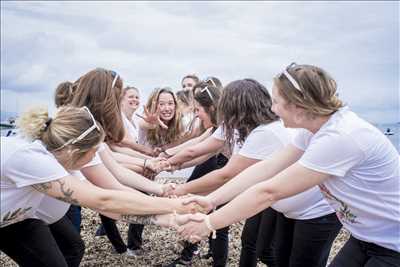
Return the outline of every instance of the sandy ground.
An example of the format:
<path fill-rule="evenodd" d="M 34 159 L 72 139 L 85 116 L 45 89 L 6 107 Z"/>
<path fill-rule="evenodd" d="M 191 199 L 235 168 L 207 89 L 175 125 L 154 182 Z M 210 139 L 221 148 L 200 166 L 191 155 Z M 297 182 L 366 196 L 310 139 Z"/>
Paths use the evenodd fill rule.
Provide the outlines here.
<path fill-rule="evenodd" d="M 83 209 L 82 228 L 81 234 L 86 246 L 86 251 L 80 266 L 110 266 L 114 267 L 125 266 L 159 266 L 176 258 L 182 248 L 178 241 L 180 240 L 175 231 L 154 226 L 146 226 L 143 235 L 144 242 L 143 247 L 145 251 L 144 256 L 134 257 L 128 257 L 125 255 L 113 255 L 111 245 L 106 237 L 94 237 L 95 232 L 100 220 L 98 214 L 88 209 Z M 240 238 L 243 222 L 232 225 L 230 228 L 229 257 L 228 266 L 238 266 L 238 262 L 241 247 Z M 330 261 L 347 240 L 349 235 L 343 228 L 337 237 L 333 245 L 330 256 Z M 11 266 L 17 266 L 14 262 L 3 253 L 0 254 L 0 266 L 8 267 Z M 205 266 L 211 266 L 210 260 L 201 259 L 197 255 L 194 259 L 192 266 L 196 267 Z M 126 223 L 119 222 L 118 226 L 125 241 L 128 227 Z M 202 241 L 200 252 L 201 255 L 206 253 L 208 249 L 208 245 L 206 241 Z M 266 266 L 259 262 L 258 266 Z"/>

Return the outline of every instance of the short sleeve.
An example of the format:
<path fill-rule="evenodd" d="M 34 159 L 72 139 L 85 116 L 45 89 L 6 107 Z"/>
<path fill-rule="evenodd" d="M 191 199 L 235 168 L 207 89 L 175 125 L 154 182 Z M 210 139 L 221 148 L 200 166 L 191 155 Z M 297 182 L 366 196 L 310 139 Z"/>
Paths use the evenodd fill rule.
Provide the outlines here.
<path fill-rule="evenodd" d="M 224 135 L 222 126 L 219 126 L 214 132 L 212 135 L 212 137 L 214 137 L 216 139 L 223 141 L 225 141 L 226 137 L 225 139 L 225 135 Z"/>
<path fill-rule="evenodd" d="M 81 169 L 88 167 L 91 167 L 97 165 L 102 164 L 102 161 L 99 154 L 101 151 L 104 151 L 105 147 L 99 151 L 98 150 L 95 154 L 95 155 L 92 160 L 82 167 Z M 100 148 L 98 149 L 100 150 Z"/>
<path fill-rule="evenodd" d="M 53 155 L 46 151 L 44 147 L 42 148 L 35 146 L 35 148 L 28 148 L 17 151 L 8 159 L 4 166 L 4 174 L 19 187 L 27 186 L 59 179 L 70 175 L 57 160 Z"/>
<path fill-rule="evenodd" d="M 246 139 L 242 147 L 238 150 L 238 154 L 245 157 L 254 159 L 263 160 L 267 158 L 274 152 L 280 149 L 284 146 L 280 140 L 275 134 L 275 133 L 269 130 L 263 130 L 259 129 L 261 130 L 256 130 L 252 131 L 250 135 Z"/>
<path fill-rule="evenodd" d="M 364 158 L 364 154 L 357 144 L 352 138 L 345 134 L 332 131 L 333 132 L 326 132 L 322 134 L 316 135 L 312 138 L 305 152 L 298 162 L 305 167 L 313 170 L 337 176 L 343 177 L 348 171 L 359 163 Z"/>
<path fill-rule="evenodd" d="M 312 136 L 312 133 L 304 129 L 300 129 L 302 130 L 298 130 L 294 136 L 292 143 L 295 147 L 303 151 L 305 151 Z"/>

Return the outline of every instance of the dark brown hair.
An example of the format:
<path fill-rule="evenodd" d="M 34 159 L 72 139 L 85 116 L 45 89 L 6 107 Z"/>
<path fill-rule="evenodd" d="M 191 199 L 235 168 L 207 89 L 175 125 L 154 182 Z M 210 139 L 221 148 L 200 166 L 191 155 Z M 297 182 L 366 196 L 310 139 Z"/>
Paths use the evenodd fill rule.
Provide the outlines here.
<path fill-rule="evenodd" d="M 271 110 L 272 101 L 270 95 L 265 87 L 254 79 L 244 79 L 231 82 L 224 89 L 218 105 L 218 121 L 222 123 L 227 140 L 231 144 L 235 141 L 239 143 L 243 143 L 248 135 L 253 129 L 262 124 L 267 124 L 272 122 L 278 120 L 278 116 L 274 114 Z M 236 129 L 239 135 L 237 140 L 234 139 L 234 130 Z"/>
<path fill-rule="evenodd" d="M 55 91 L 55 97 L 54 95 L 55 103 L 55 104 L 57 108 L 68 104 L 71 102 L 73 97 L 74 91 L 77 88 L 75 87 L 74 87 L 72 82 L 66 81 L 61 83 L 57 86 L 57 87 Z"/>
<path fill-rule="evenodd" d="M 112 84 L 117 74 L 115 72 L 99 68 L 97 68 L 87 73 L 78 79 L 75 83 L 77 87 L 74 97 L 71 104 L 78 107 L 87 106 L 97 121 L 101 124 L 106 134 L 106 141 L 119 143 L 123 138 L 125 133 L 124 130 L 120 107 L 120 98 L 122 94 L 123 82 L 119 75 L 112 89 Z"/>
<path fill-rule="evenodd" d="M 219 101 L 221 94 L 221 88 L 218 88 L 209 84 L 205 82 L 201 82 L 196 84 L 194 88 L 193 88 L 196 93 L 195 92 L 194 98 L 204 109 L 209 116 L 214 126 L 218 126 L 217 113 L 218 101 Z"/>

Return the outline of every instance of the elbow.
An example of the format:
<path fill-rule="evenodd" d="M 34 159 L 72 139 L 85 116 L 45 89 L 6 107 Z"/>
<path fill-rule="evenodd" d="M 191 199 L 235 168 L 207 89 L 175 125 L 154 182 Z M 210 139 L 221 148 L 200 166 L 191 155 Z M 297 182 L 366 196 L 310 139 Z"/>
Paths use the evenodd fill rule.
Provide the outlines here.
<path fill-rule="evenodd" d="M 259 189 L 262 201 L 264 202 L 264 201 L 268 202 L 272 204 L 276 202 L 281 199 L 282 199 L 282 196 L 279 191 L 274 188 L 268 184 L 266 184 L 266 185 Z"/>
<path fill-rule="evenodd" d="M 96 197 L 95 202 L 93 206 L 94 209 L 100 212 L 114 212 L 115 208 L 114 202 L 115 202 L 112 196 L 112 194 L 107 193 L 109 192 L 105 192 L 100 194 Z"/>
<path fill-rule="evenodd" d="M 195 154 L 197 154 L 195 150 L 191 148 L 188 148 L 187 151 L 187 156 L 189 160 L 190 160 L 194 159 L 197 155 Z"/>

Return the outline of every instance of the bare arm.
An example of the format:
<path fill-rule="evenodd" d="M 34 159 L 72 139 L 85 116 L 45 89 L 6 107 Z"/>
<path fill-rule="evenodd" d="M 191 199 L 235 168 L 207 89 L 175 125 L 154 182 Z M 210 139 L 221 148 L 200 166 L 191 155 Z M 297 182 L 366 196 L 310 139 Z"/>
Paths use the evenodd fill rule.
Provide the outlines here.
<path fill-rule="evenodd" d="M 116 190 L 109 190 L 103 189 L 86 182 L 80 181 L 79 178 L 71 176 L 67 176 L 56 180 L 34 185 L 33 186 L 36 190 L 62 201 L 90 208 L 99 212 L 108 212 L 122 214 L 136 214 L 140 215 L 153 214 L 161 214 L 170 213 L 174 211 L 185 213 L 189 212 L 191 209 L 183 206 L 180 199 L 171 199 L 152 197 L 139 192 L 135 193 Z"/>
<path fill-rule="evenodd" d="M 283 149 L 272 154 L 270 158 L 259 162 L 246 169 L 217 190 L 211 193 L 208 197 L 214 205 L 220 205 L 229 201 L 248 188 L 258 183 L 271 178 L 297 161 L 304 152 L 291 145 L 288 145 Z"/>
<path fill-rule="evenodd" d="M 132 188 L 126 186 L 120 183 L 113 175 L 104 165 L 105 164 L 98 164 L 93 166 L 92 166 L 81 169 L 81 173 L 93 184 L 99 187 L 106 189 L 124 190 L 125 191 L 138 192 L 138 191 Z"/>
<path fill-rule="evenodd" d="M 265 209 L 278 200 L 289 197 L 302 192 L 321 183 L 326 179 L 330 177 L 330 175 L 308 169 L 295 162 L 293 165 L 276 175 L 271 179 L 260 183 L 248 189 L 230 202 L 220 210 L 213 213 L 210 218 L 212 225 L 218 229 L 233 223 L 252 216 L 260 211 Z"/>
<path fill-rule="evenodd" d="M 197 194 L 202 193 L 206 193 L 211 192 L 218 188 L 227 182 L 232 178 L 248 167 L 260 161 L 260 160 L 248 158 L 240 155 L 236 154 L 230 158 L 228 162 L 223 168 L 215 170 L 209 173 L 198 179 L 192 181 L 188 183 L 178 186 L 176 190 L 179 194 L 177 195 L 184 195 L 190 193 Z"/>
<path fill-rule="evenodd" d="M 152 181 L 128 169 L 117 163 L 111 154 L 111 151 L 107 148 L 100 152 L 100 156 L 102 160 L 105 165 L 110 171 L 118 180 L 120 182 L 125 185 L 145 192 L 152 193 L 159 195 L 163 195 L 163 189 L 162 185 Z"/>
<path fill-rule="evenodd" d="M 223 207 L 203 219 L 208 221 L 209 225 L 214 229 L 219 229 L 231 224 L 250 217 L 267 208 L 277 201 L 300 193 L 321 183 L 330 177 L 330 175 L 305 168 L 298 163 L 294 164 L 280 172 L 270 179 L 259 183 L 251 187 L 235 198 Z M 187 240 L 194 236 L 196 241 L 209 235 L 210 231 L 205 222 L 190 222 L 179 230 Z"/>
<path fill-rule="evenodd" d="M 110 149 L 115 152 L 121 153 L 134 157 L 143 159 L 152 157 L 150 156 L 148 156 L 153 154 L 153 150 L 152 148 L 137 144 L 139 146 L 145 147 L 144 148 L 145 152 L 138 152 L 141 150 L 136 150 L 132 148 L 122 146 L 113 144 L 110 144 Z"/>
<path fill-rule="evenodd" d="M 140 158 L 133 157 L 122 153 L 115 152 L 111 152 L 113 157 L 115 158 L 118 163 L 124 163 L 133 164 L 143 168 L 144 164 L 144 159 Z M 150 156 L 149 159 L 151 158 Z"/>
<path fill-rule="evenodd" d="M 169 155 L 174 155 L 178 153 L 180 151 L 184 149 L 195 145 L 201 142 L 211 135 L 211 132 L 212 128 L 209 128 L 203 133 L 199 136 L 191 139 L 177 146 L 167 149 L 166 152 Z"/>
<path fill-rule="evenodd" d="M 222 149 L 224 145 L 224 141 L 220 140 L 217 139 L 211 136 L 210 136 L 206 138 L 206 139 L 199 143 L 193 146 L 186 148 L 170 158 L 168 160 L 171 165 L 178 165 L 184 162 L 189 161 L 199 156 L 211 153 L 215 153 Z"/>

